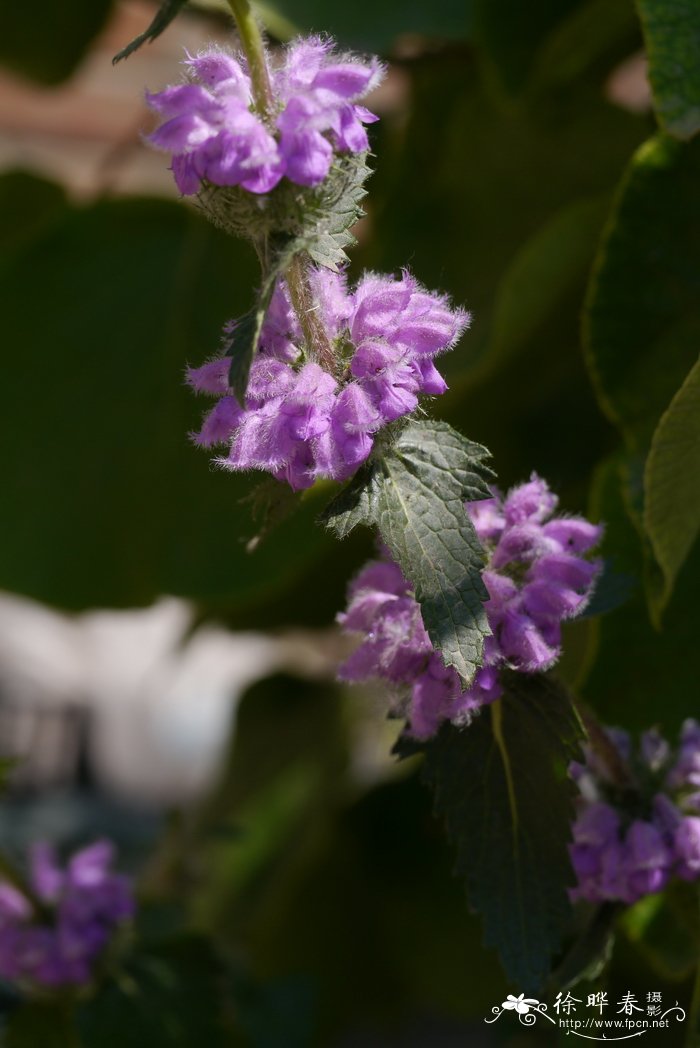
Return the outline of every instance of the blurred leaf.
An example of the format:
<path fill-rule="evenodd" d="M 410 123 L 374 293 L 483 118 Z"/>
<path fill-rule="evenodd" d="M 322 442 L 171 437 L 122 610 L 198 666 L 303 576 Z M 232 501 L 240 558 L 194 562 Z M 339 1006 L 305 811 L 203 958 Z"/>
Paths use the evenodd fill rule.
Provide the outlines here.
<path fill-rule="evenodd" d="M 551 31 L 581 4 L 581 0 L 533 0 L 527 5 L 517 0 L 476 0 L 476 35 L 487 54 L 496 65 L 502 82 L 507 91 L 516 92 L 525 82 L 538 47 Z"/>
<path fill-rule="evenodd" d="M 623 930 L 651 964 L 656 971 L 668 978 L 678 980 L 688 977 L 696 969 L 700 944 L 700 915 L 698 911 L 697 885 L 675 880 L 663 893 L 646 897 L 625 911 L 621 923 Z"/>
<path fill-rule="evenodd" d="M 603 60 L 608 67 L 612 62 L 618 61 L 641 47 L 638 21 L 633 0 L 589 0 L 577 7 L 551 31 L 542 44 L 535 58 L 532 79 L 538 88 L 570 82 L 583 75 L 593 66 L 598 66 Z"/>
<path fill-rule="evenodd" d="M 489 367 L 498 365 L 510 354 L 515 352 L 532 336 L 560 298 L 586 271 L 594 252 L 606 210 L 605 202 L 595 199 L 578 201 L 558 212 L 535 233 L 516 254 L 504 274 L 497 291 L 491 326 L 489 351 L 486 361 Z"/>
<path fill-rule="evenodd" d="M 696 0 L 637 0 L 645 37 L 650 79 L 657 113 L 662 129 L 681 139 L 691 138 L 700 128 L 700 6 Z"/>
<path fill-rule="evenodd" d="M 163 33 L 185 5 L 188 0 L 162 0 L 157 12 L 147 29 L 133 40 L 115 55 L 113 59 L 114 64 L 128 57 L 142 46 L 146 42 L 150 43 Z"/>
<path fill-rule="evenodd" d="M 658 599 L 661 607 L 666 604 L 678 573 L 687 557 L 700 528 L 700 359 L 693 368 L 661 419 L 652 439 L 650 452 L 646 462 L 644 482 L 644 524 L 656 558 L 664 573 L 664 585 Z"/>
<path fill-rule="evenodd" d="M 687 654 L 695 649 L 697 634 L 697 594 L 700 583 L 700 546 L 695 544 L 667 607 L 663 622 L 657 630 L 650 622 L 642 587 L 631 594 L 627 602 L 593 623 L 594 646 L 589 655 L 589 668 L 583 689 L 585 698 L 604 722 L 623 725 L 629 730 L 643 730 L 656 723 L 667 734 L 674 733 L 688 715 L 690 702 L 697 689 L 697 668 Z M 641 581 L 645 573 L 644 558 L 637 529 L 623 498 L 620 459 L 611 459 L 600 468 L 594 486 L 590 515 L 606 524 L 602 552 L 605 557 L 613 560 L 618 572 Z"/>
<path fill-rule="evenodd" d="M 333 683 L 313 683 L 281 673 L 255 683 L 245 694 L 240 703 L 221 780 L 199 814 L 197 828 L 196 861 L 204 886 L 195 902 L 198 919 L 213 929 L 220 929 L 227 910 L 234 920 L 249 919 L 268 881 L 285 864 L 287 853 L 295 853 L 341 787 L 346 759 L 346 741 L 338 690 Z M 185 841 L 185 851 L 192 848 L 191 841 Z"/>
<path fill-rule="evenodd" d="M 639 148 L 622 183 L 615 208 L 604 237 L 588 293 L 585 330 L 588 360 L 602 409 L 620 426 L 631 449 L 645 451 L 660 417 L 696 360 L 700 338 L 700 198 L 696 190 L 700 174 L 700 142 L 684 144 L 659 135 Z"/>
<path fill-rule="evenodd" d="M 597 978 L 610 960 L 615 938 L 615 926 L 618 915 L 623 909 L 622 905 L 613 903 L 604 903 L 587 913 L 583 928 L 579 932 L 552 974 L 549 983 L 555 993 L 571 987 L 583 980 L 593 980 Z"/>
<path fill-rule="evenodd" d="M 523 992 L 537 992 L 543 985 L 571 915 L 566 888 L 574 882 L 567 849 L 573 815 L 573 786 L 567 775 L 568 763 L 579 756 L 583 727 L 563 688 L 541 674 L 523 678 L 511 673 L 503 698 L 487 708 L 465 729 L 446 724 L 436 737 L 423 745 L 400 739 L 398 753 L 424 751 L 423 778 L 433 792 L 435 813 L 445 822 L 446 832 L 457 853 L 456 873 L 465 877 L 469 902 L 483 915 L 486 945 L 498 950 L 509 979 Z"/>
<path fill-rule="evenodd" d="M 429 5 L 420 0 L 380 0 L 374 3 L 366 2 L 329 5 L 322 0 L 271 0 L 260 7 L 279 13 L 291 24 L 303 32 L 327 32 L 337 39 L 341 46 L 351 46 L 372 51 L 387 52 L 400 34 L 414 34 L 433 39 L 466 39 L 472 30 L 472 0 L 435 0 Z"/>
<path fill-rule="evenodd" d="M 633 149 L 648 132 L 648 119 L 632 115 L 605 101 L 599 80 L 580 79 L 538 98 L 536 105 L 500 106 L 483 87 L 473 52 L 458 48 L 435 55 L 426 54 L 403 68 L 410 77 L 410 114 L 405 124 L 400 113 L 390 114 L 372 129 L 374 151 L 382 158 L 371 184 L 372 239 L 364 240 L 353 256 L 353 264 L 387 272 L 406 264 L 429 287 L 444 290 L 471 310 L 474 323 L 455 349 L 441 357 L 439 365 L 452 389 L 430 409 L 491 450 L 503 485 L 520 482 L 535 468 L 555 486 L 567 511 L 579 512 L 586 499 L 591 469 L 612 449 L 615 433 L 597 407 L 580 348 L 579 318 L 587 273 L 572 278 L 516 354 L 503 357 L 499 366 L 490 368 L 491 316 L 500 280 L 518 253 L 556 214 L 584 199 L 610 196 Z M 406 177 L 415 169 L 423 173 L 421 178 Z"/>
<path fill-rule="evenodd" d="M 380 454 L 362 477 L 326 509 L 323 519 L 341 538 L 358 523 L 377 527 L 383 542 L 414 588 L 430 638 L 447 666 L 453 666 L 467 685 L 480 665 L 484 637 L 489 633 L 483 603 L 488 597 L 480 575 L 485 559 L 463 502 L 490 497 L 488 482 L 493 475 L 485 464 L 487 450 L 469 441 L 444 423 L 423 420 L 409 422 L 392 445 Z"/>
<path fill-rule="evenodd" d="M 48 224 L 62 216 L 66 202 L 65 192 L 57 185 L 21 171 L 15 171 L 0 177 L 0 213 L 3 217 L 3 253 L 0 259 L 0 267 L 10 264 L 16 251 L 44 231 Z"/>
<path fill-rule="evenodd" d="M 20 74 L 48 85 L 59 83 L 71 75 L 90 45 L 105 25 L 112 9 L 112 0 L 71 0 L 70 4 L 43 3 L 39 10 L 35 5 L 13 2 L 6 5 L 0 37 L 0 63 Z"/>
<path fill-rule="evenodd" d="M 2 1037 L 3 1048 L 75 1048 L 75 1033 L 73 1028 L 71 1012 L 56 1004 L 36 1003 L 24 1003 L 11 1013 Z"/>
<path fill-rule="evenodd" d="M 0 586 L 69 608 L 146 604 L 163 592 L 219 603 L 261 600 L 301 577 L 311 561 L 329 550 L 333 542 L 314 523 L 314 496 L 304 500 L 281 534 L 273 534 L 250 556 L 244 549 L 251 527 L 239 502 L 250 487 L 250 478 L 213 470 L 204 453 L 188 445 L 187 432 L 196 427 L 201 406 L 182 381 L 185 363 L 203 360 L 227 317 L 241 313 L 246 290 L 254 281 L 254 264 L 246 248 L 229 240 L 188 209 L 175 203 L 134 199 L 100 203 L 85 209 L 65 209 L 45 232 L 17 251 L 0 293 L 5 335 L 4 396 L 0 438 L 4 444 L 3 481 L 7 510 L 0 520 Z"/>
<path fill-rule="evenodd" d="M 211 1048 L 227 1044 L 223 1018 L 226 1004 L 222 988 L 224 984 L 224 968 L 206 939 L 191 935 L 179 937 L 134 957 L 116 981 L 108 984 L 80 1008 L 78 1024 L 81 1045 L 85 1048 L 186 1048 L 201 1044 Z"/>
<path fill-rule="evenodd" d="M 385 1045 L 388 1032 L 403 1026 L 408 1031 L 401 1042 L 417 1038 L 416 1027 L 426 1016 L 484 1017 L 503 988 L 503 976 L 495 955 L 482 951 L 480 922 L 465 907 L 462 884 L 450 876 L 449 847 L 430 813 L 429 795 L 413 775 L 398 781 L 374 783 L 357 780 L 356 788 L 343 794 L 331 820 L 317 828 L 302 854 L 296 853 L 294 860 L 275 864 L 244 940 L 254 969 L 277 981 L 306 975 L 318 1001 L 319 1044 L 340 1044 L 357 1031 L 353 1043 Z M 435 1044 L 430 1025 L 420 1043 Z M 375 1022 L 382 1030 L 369 1034 Z"/>
<path fill-rule="evenodd" d="M 367 163 L 367 153 L 345 158 L 333 167 L 326 191 L 324 183 L 310 198 L 310 207 L 305 217 L 306 230 L 300 241 L 314 263 L 337 272 L 349 260 L 345 250 L 357 242 L 350 230 L 365 213 L 361 205 L 367 194 L 365 183 L 372 172 Z"/>

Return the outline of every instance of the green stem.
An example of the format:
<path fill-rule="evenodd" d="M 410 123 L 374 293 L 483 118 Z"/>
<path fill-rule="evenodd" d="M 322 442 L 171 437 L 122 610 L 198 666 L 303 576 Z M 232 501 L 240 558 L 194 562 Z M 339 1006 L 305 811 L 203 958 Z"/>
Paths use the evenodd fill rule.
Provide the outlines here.
<path fill-rule="evenodd" d="M 328 370 L 333 372 L 335 364 L 334 353 L 319 315 L 308 284 L 305 259 L 301 254 L 295 256 L 285 274 L 291 302 L 300 323 L 310 358 L 319 362 Z"/>
<path fill-rule="evenodd" d="M 310 358 L 316 360 L 332 372 L 336 363 L 333 350 L 316 310 L 307 277 L 305 255 L 297 255 L 292 261 L 285 274 L 292 304 L 301 325 Z M 249 0 L 227 0 L 233 14 L 247 60 L 252 81 L 255 106 L 264 117 L 270 117 L 274 109 L 274 99 L 263 39 L 257 22 L 251 10 Z M 261 244 L 258 252 L 264 272 L 267 244 Z"/>
<path fill-rule="evenodd" d="M 256 19 L 253 14 L 248 0 L 227 0 L 232 11 L 248 63 L 253 87 L 253 96 L 256 107 L 263 116 L 271 115 L 273 107 L 273 94 L 262 35 Z"/>

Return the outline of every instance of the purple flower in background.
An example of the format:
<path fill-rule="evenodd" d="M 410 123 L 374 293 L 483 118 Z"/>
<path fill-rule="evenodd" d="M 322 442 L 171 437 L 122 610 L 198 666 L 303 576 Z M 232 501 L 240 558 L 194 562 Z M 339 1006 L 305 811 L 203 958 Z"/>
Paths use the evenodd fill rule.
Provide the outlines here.
<path fill-rule="evenodd" d="M 314 187 L 325 179 L 337 153 L 361 153 L 369 147 L 365 126 L 378 118 L 357 103 L 382 80 L 383 68 L 377 59 L 362 60 L 335 52 L 331 41 L 315 37 L 293 40 L 278 68 L 271 70 L 272 112 L 263 115 L 254 110 L 251 83 L 245 58 L 213 47 L 185 60 L 190 81 L 146 96 L 148 104 L 163 120 L 148 138 L 152 145 L 172 155 L 172 169 L 179 191 L 187 196 L 198 192 L 203 181 L 219 186 L 240 186 L 255 194 L 269 193 L 284 177 L 301 186 Z"/>
<path fill-rule="evenodd" d="M 694 792 L 700 746 L 700 731 L 697 722 L 685 721 L 676 753 L 655 728 L 641 734 L 638 748 L 634 747 L 628 733 L 614 728 L 604 729 L 613 754 L 587 746 L 584 765 L 576 764 L 571 770 L 580 792 L 570 852 L 578 883 L 571 893 L 572 899 L 584 899 L 590 902 L 616 901 L 631 904 L 649 894 L 662 890 L 673 876 L 692 881 L 700 878 L 700 824 L 698 795 Z M 626 777 L 624 783 L 619 782 L 620 772 Z M 641 818 L 639 809 L 647 811 Z"/>
<path fill-rule="evenodd" d="M 380 679 L 402 689 L 394 704 L 394 711 L 408 719 L 410 733 L 421 740 L 432 736 L 446 719 L 459 725 L 467 724 L 477 710 L 501 696 L 500 668 L 532 673 L 548 669 L 561 654 L 560 622 L 579 614 L 591 595 L 601 563 L 584 557 L 600 540 L 602 528 L 578 517 L 552 517 L 558 500 L 543 480 L 534 475 L 528 483 L 512 489 L 503 499 L 497 492 L 493 498 L 467 504 L 467 510 L 489 558 L 482 577 L 490 596 L 485 607 L 492 635 L 485 640 L 483 663 L 468 690 L 463 690 L 457 671 L 444 665 L 425 630 L 419 605 L 397 566 L 387 559 L 368 564 L 350 586 L 348 610 L 337 618 L 346 631 L 363 634 L 365 638 L 340 669 L 340 678 L 349 681 Z M 426 344 L 429 325 L 424 324 L 419 336 L 417 324 L 411 336 Z M 429 330 L 440 330 L 437 321 Z"/>
<path fill-rule="evenodd" d="M 34 905 L 20 890 L 7 883 L 0 883 L 0 977 L 25 985 L 48 989 L 62 986 L 84 984 L 91 979 L 96 962 L 119 926 L 131 918 L 135 908 L 132 888 L 129 879 L 111 871 L 115 849 L 108 841 L 100 841 L 75 853 L 64 868 L 59 864 L 53 848 L 45 843 L 37 843 L 31 851 L 29 881 L 32 895 L 42 907 L 42 913 L 35 912 Z"/>
<path fill-rule="evenodd" d="M 436 395 L 448 388 L 433 364 L 433 357 L 451 348 L 469 323 L 468 313 L 452 307 L 444 296 L 426 291 L 408 272 L 398 278 L 365 274 L 354 290 L 348 287 L 344 274 L 313 268 L 308 275 L 318 318 L 336 360 L 323 366 L 315 359 L 316 347 L 306 345 L 284 281 L 277 285 L 260 335 L 259 350 L 253 361 L 244 405 L 240 407 L 228 386 L 229 359 L 222 356 L 188 372 L 188 380 L 196 391 L 220 397 L 195 438 L 201 446 L 228 445 L 228 452 L 217 460 L 221 466 L 235 471 L 253 469 L 267 471 L 296 490 L 310 487 L 318 477 L 346 481 L 371 454 L 376 433 L 385 425 L 415 410 L 421 395 Z"/>

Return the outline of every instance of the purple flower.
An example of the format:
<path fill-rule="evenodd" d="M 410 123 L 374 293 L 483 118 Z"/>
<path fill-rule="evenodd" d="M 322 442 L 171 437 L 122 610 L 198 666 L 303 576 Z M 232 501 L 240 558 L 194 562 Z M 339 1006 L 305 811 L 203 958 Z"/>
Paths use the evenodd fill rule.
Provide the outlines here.
<path fill-rule="evenodd" d="M 498 495 L 466 506 L 478 535 L 491 556 L 482 577 L 489 595 L 485 608 L 492 635 L 485 639 L 483 665 L 465 691 L 455 670 L 444 666 L 424 628 L 420 607 L 398 567 L 386 558 L 366 566 L 350 588 L 348 610 L 337 618 L 346 631 L 363 634 L 363 641 L 339 670 L 341 679 L 355 681 L 379 678 L 399 689 L 392 707 L 395 713 L 406 716 L 411 734 L 420 739 L 431 737 L 446 720 L 458 725 L 467 724 L 481 707 L 499 698 L 503 692 L 499 671 L 502 666 L 530 674 L 549 668 L 560 655 L 560 621 L 576 614 L 590 596 L 599 565 L 582 557 L 600 537 L 601 529 L 580 518 L 548 518 L 557 502 L 545 483 L 534 476 L 528 484 L 512 490 L 504 500 Z M 383 323 L 389 331 L 398 310 L 412 307 L 404 286 L 381 289 L 372 280 L 363 287 L 353 320 L 373 340 L 362 344 L 371 349 L 361 359 L 358 382 L 372 371 L 367 363 L 373 357 L 376 333 Z M 435 324 L 446 324 L 444 316 L 439 316 Z"/>
<path fill-rule="evenodd" d="M 114 854 L 113 846 L 108 841 L 100 841 L 72 855 L 66 867 L 59 865 L 54 849 L 43 841 L 33 847 L 30 857 L 30 883 L 33 893 L 46 909 L 45 913 L 35 913 L 31 902 L 17 889 L 6 883 L 0 883 L 0 977 L 31 987 L 44 988 L 83 984 L 91 979 L 95 964 L 113 936 L 117 927 L 132 917 L 134 912 L 133 891 L 129 880 L 111 871 Z"/>
<path fill-rule="evenodd" d="M 700 788 L 700 723 L 691 718 L 684 722 L 681 732 L 680 745 L 676 760 L 668 776 L 668 785 L 673 788 L 680 789 Z"/>
<path fill-rule="evenodd" d="M 344 481 L 371 455 L 376 433 L 385 425 L 415 410 L 421 394 L 435 395 L 448 388 L 432 363 L 432 356 L 450 349 L 469 322 L 468 313 L 452 308 L 444 296 L 428 293 L 406 272 L 398 280 L 372 274 L 365 276 L 354 290 L 349 289 L 344 275 L 313 267 L 309 272 L 309 284 L 328 343 L 336 348 L 338 356 L 333 375 L 327 360 L 322 367 L 314 357 L 316 348 L 306 345 L 284 282 L 277 284 L 262 330 L 259 350 L 252 363 L 244 406 L 239 405 L 228 386 L 229 359 L 222 356 L 188 372 L 187 379 L 195 390 L 219 398 L 193 439 L 202 446 L 228 445 L 228 451 L 216 461 L 230 470 L 261 469 L 299 490 L 310 486 L 320 477 Z"/>
<path fill-rule="evenodd" d="M 251 81 L 244 58 L 212 48 L 186 60 L 190 81 L 145 96 L 150 107 L 164 120 L 148 138 L 152 145 L 171 154 L 173 175 L 181 194 L 197 194 L 203 181 L 219 186 L 240 186 L 256 195 L 270 192 L 284 176 L 300 186 L 316 186 L 326 178 L 336 153 L 361 153 L 369 148 L 365 125 L 378 119 L 358 103 L 382 78 L 383 68 L 375 58 L 366 62 L 334 53 L 332 42 L 317 38 L 298 39 L 291 44 L 280 67 L 271 71 L 273 96 L 272 113 L 264 117 L 253 109 Z"/>
<path fill-rule="evenodd" d="M 560 623 L 579 614 L 590 599 L 601 564 L 599 560 L 588 560 L 585 555 L 601 540 L 602 528 L 578 517 L 552 517 L 558 500 L 543 480 L 534 473 L 528 483 L 512 488 L 503 499 L 496 491 L 493 498 L 468 504 L 467 508 L 479 538 L 489 554 L 489 566 L 483 577 L 490 594 L 486 608 L 495 640 L 497 659 L 522 672 L 536 672 L 548 669 L 558 660 L 561 648 Z"/>
<path fill-rule="evenodd" d="M 573 825 L 573 842 L 570 852 L 578 883 L 570 896 L 594 902 L 609 900 L 631 904 L 648 894 L 661 891 L 674 875 L 688 881 L 700 879 L 700 818 L 687 812 L 689 799 L 685 791 L 687 779 L 675 776 L 697 739 L 695 722 L 685 722 L 676 761 L 669 744 L 655 728 L 642 733 L 638 748 L 634 748 L 628 733 L 608 727 L 605 732 L 629 780 L 623 793 L 606 751 L 598 752 L 590 746 L 585 749 L 585 765 L 575 765 L 570 771 L 580 790 L 578 815 Z M 660 791 L 658 785 L 660 774 L 670 764 L 672 768 Z M 640 807 L 649 811 L 646 818 L 639 818 Z"/>
<path fill-rule="evenodd" d="M 674 833 L 673 843 L 677 859 L 676 873 L 685 880 L 695 880 L 700 878 L 700 818 L 693 816 L 688 816 L 681 820 Z"/>

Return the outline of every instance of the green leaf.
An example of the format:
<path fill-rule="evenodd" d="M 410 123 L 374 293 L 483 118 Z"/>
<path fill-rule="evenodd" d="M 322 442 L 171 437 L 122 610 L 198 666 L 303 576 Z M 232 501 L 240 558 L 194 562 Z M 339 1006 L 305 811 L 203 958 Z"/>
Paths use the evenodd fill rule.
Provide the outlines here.
<path fill-rule="evenodd" d="M 319 519 L 330 528 L 338 539 L 345 539 L 357 525 L 372 527 L 376 525 L 378 517 L 378 504 L 382 480 L 381 469 L 375 461 L 370 460 L 367 464 L 363 465 L 349 482 L 324 510 Z"/>
<path fill-rule="evenodd" d="M 482 603 L 488 598 L 481 578 L 484 556 L 463 502 L 491 497 L 487 481 L 492 475 L 485 463 L 488 453 L 483 447 L 467 440 L 445 423 L 426 420 L 409 422 L 392 445 L 377 455 L 370 468 L 325 511 L 324 521 L 342 538 L 358 523 L 377 527 L 390 553 L 413 585 L 430 638 L 448 666 L 454 666 L 466 686 L 471 681 L 480 663 L 484 637 L 490 633 Z"/>
<path fill-rule="evenodd" d="M 185 5 L 188 0 L 162 0 L 160 7 L 147 29 L 116 54 L 112 60 L 114 64 L 128 57 L 142 46 L 145 42 L 152 42 L 163 33 Z"/>
<path fill-rule="evenodd" d="M 632 0 L 588 0 L 576 8 L 546 37 L 535 58 L 532 79 L 536 87 L 544 89 L 581 79 L 592 67 L 596 70 L 610 68 L 639 47 L 639 24 Z"/>
<path fill-rule="evenodd" d="M 695 362 L 700 342 L 700 197 L 696 191 L 700 176 L 700 141 L 685 144 L 660 135 L 643 145 L 636 153 L 624 179 L 596 263 L 587 298 L 584 333 L 588 360 L 601 407 L 621 429 L 631 450 L 646 452 L 657 422 Z"/>
<path fill-rule="evenodd" d="M 252 362 L 258 347 L 263 325 L 277 281 L 295 254 L 295 245 L 288 243 L 272 252 L 272 260 L 267 268 L 254 306 L 241 318 L 237 320 L 231 334 L 224 344 L 224 355 L 232 357 L 229 372 L 229 383 L 241 404 L 244 402 Z"/>
<path fill-rule="evenodd" d="M 599 236 L 606 209 L 605 201 L 598 199 L 586 199 L 574 203 L 559 211 L 535 233 L 516 254 L 503 276 L 497 292 L 491 329 L 487 363 L 489 367 L 497 365 L 525 344 L 569 290 L 587 270 Z"/>
<path fill-rule="evenodd" d="M 359 202 L 367 195 L 363 183 L 371 172 L 366 164 L 364 155 L 343 158 L 322 186 L 310 192 L 301 191 L 290 183 L 281 187 L 280 197 L 268 202 L 268 213 L 265 219 L 271 230 L 264 276 L 255 304 L 236 324 L 230 339 L 225 344 L 224 353 L 232 358 L 229 374 L 230 384 L 241 403 L 245 395 L 251 364 L 258 347 L 261 332 L 275 286 L 296 255 L 305 253 L 317 264 L 335 271 L 349 259 L 344 250 L 356 242 L 349 228 L 364 214 Z M 244 215 L 251 200 L 241 201 L 241 191 L 225 190 L 220 200 L 218 189 L 209 186 L 204 196 L 204 210 L 217 224 L 228 230 L 227 217 L 231 218 L 234 206 L 243 208 L 236 215 L 233 232 L 250 234 Z M 251 216 L 254 230 L 257 216 Z M 283 209 L 290 204 L 290 215 Z M 281 233 L 288 226 L 293 230 Z"/>
<path fill-rule="evenodd" d="M 202 362 L 227 317 L 244 312 L 246 292 L 256 278 L 252 251 L 222 235 L 196 214 L 176 203 L 134 199 L 103 202 L 87 208 L 62 208 L 39 234 L 19 246 L 6 269 L 0 293 L 4 333 L 2 439 L 5 511 L 0 517 L 0 586 L 64 607 L 143 605 L 163 593 L 192 597 L 205 603 L 234 608 L 276 597 L 335 545 L 313 522 L 319 507 L 312 496 L 300 501 L 299 510 L 251 556 L 244 549 L 251 532 L 248 511 L 239 504 L 252 485 L 249 477 L 213 469 L 204 453 L 187 440 L 210 401 L 194 396 L 182 381 L 185 364 Z M 47 324 L 50 328 L 51 353 L 46 354 Z"/>
<path fill-rule="evenodd" d="M 535 992 L 542 987 L 571 916 L 567 887 L 574 883 L 567 849 L 573 812 L 573 785 L 566 774 L 569 762 L 578 757 L 583 728 L 565 691 L 545 675 L 527 677 L 510 674 L 503 697 L 485 710 L 465 730 L 446 724 L 434 739 L 421 745 L 399 741 L 398 753 L 424 751 L 423 779 L 433 792 L 435 814 L 442 820 L 457 856 L 455 873 L 465 878 L 469 902 L 483 916 L 486 945 L 498 950 L 507 975 L 520 991 Z"/>
<path fill-rule="evenodd" d="M 694 543 L 700 528 L 700 359 L 693 368 L 661 419 L 652 439 L 651 448 L 646 462 L 644 478 L 644 526 L 651 543 L 655 557 L 663 572 L 664 582 L 659 601 L 661 608 L 667 603 L 677 576 Z"/>
<path fill-rule="evenodd" d="M 656 723 L 667 736 L 673 736 L 689 713 L 689 698 L 697 689 L 697 665 L 689 655 L 697 641 L 697 595 L 700 584 L 700 547 L 697 543 L 690 552 L 684 571 L 680 575 L 658 628 L 651 623 L 642 586 L 632 593 L 624 605 L 613 610 L 593 624 L 591 648 L 588 659 L 588 674 L 582 686 L 583 697 L 595 710 L 600 720 L 609 724 L 622 724 L 629 730 L 641 731 Z M 601 467 L 594 483 L 591 516 L 605 522 L 603 554 L 613 560 L 617 572 L 641 581 L 646 570 L 636 524 L 627 505 L 620 474 L 621 461 L 612 458 Z"/>
<path fill-rule="evenodd" d="M 89 47 L 105 26 L 113 7 L 111 0 L 71 0 L 70 4 L 43 3 L 39 6 L 14 2 L 4 5 L 0 46 L 0 63 L 22 75 L 48 85 L 54 85 L 68 78 L 83 59 Z"/>
<path fill-rule="evenodd" d="M 319 265 L 335 271 L 349 259 L 344 250 L 357 242 L 350 229 L 364 214 L 361 204 L 367 193 L 365 182 L 372 173 L 366 162 L 366 153 L 345 157 L 333 170 L 329 179 L 317 190 L 317 196 L 310 199 L 304 222 L 303 244 L 311 259 Z"/>
<path fill-rule="evenodd" d="M 464 501 L 491 497 L 486 478 L 490 473 L 483 463 L 489 452 L 467 440 L 445 423 L 426 421 L 412 423 L 402 432 L 391 454 L 382 459 L 383 482 L 378 507 L 378 527 L 382 539 L 408 579 L 412 582 L 428 634 L 447 665 L 455 667 L 466 687 L 470 683 L 481 661 L 484 637 L 490 633 L 483 605 L 488 596 L 481 578 L 484 555 L 464 506 Z"/>
<path fill-rule="evenodd" d="M 649 74 L 659 123 L 666 132 L 682 139 L 691 138 L 700 128 L 700 5 L 694 0 L 636 0 L 643 28 L 649 65 Z"/>
<path fill-rule="evenodd" d="M 348 260 L 345 249 L 356 242 L 349 228 L 364 214 L 361 203 L 367 193 L 364 184 L 372 172 L 367 163 L 367 154 L 345 155 L 337 158 L 325 180 L 315 188 L 304 188 L 284 178 L 264 199 L 237 186 L 225 188 L 206 183 L 197 195 L 196 203 L 210 221 L 231 235 L 249 239 L 255 244 L 263 258 L 266 272 L 273 272 L 277 256 L 283 258 L 286 266 L 295 254 L 305 252 L 318 264 L 335 271 Z"/>

